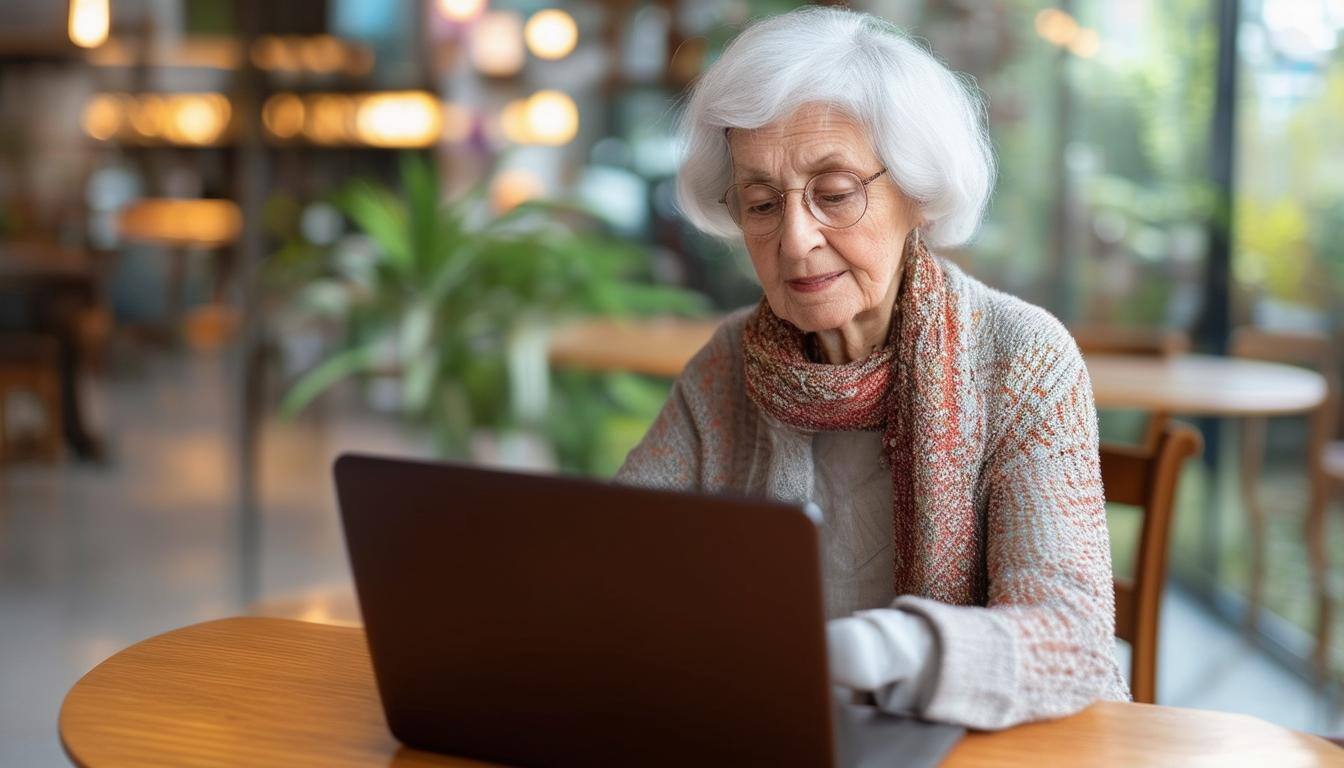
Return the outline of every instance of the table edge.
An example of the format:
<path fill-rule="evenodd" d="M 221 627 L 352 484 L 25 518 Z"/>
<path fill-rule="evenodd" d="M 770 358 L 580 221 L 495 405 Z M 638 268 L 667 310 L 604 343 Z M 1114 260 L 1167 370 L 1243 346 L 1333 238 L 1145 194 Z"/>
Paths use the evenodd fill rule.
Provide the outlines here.
<path fill-rule="evenodd" d="M 187 625 L 155 634 L 128 645 L 100 661 L 82 675 L 66 692 L 61 701 L 57 719 L 57 735 L 63 752 L 74 765 L 84 768 L 89 765 L 77 756 L 67 740 L 66 729 L 68 706 L 71 699 L 87 680 L 105 666 L 122 656 L 144 645 L 172 636 L 197 630 L 211 625 L 222 624 L 236 625 L 243 624 L 268 624 L 277 625 L 292 624 L 303 625 L 305 629 L 315 627 L 322 631 L 329 629 L 350 631 L 354 629 L 363 634 L 363 628 L 322 625 L 293 619 L 239 615 L 208 620 Z"/>

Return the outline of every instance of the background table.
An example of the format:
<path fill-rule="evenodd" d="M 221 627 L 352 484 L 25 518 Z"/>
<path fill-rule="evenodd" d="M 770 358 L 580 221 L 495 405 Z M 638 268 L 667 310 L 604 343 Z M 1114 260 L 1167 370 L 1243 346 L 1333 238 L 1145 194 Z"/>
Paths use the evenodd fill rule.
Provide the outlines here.
<path fill-rule="evenodd" d="M 1084 356 L 1091 375 L 1096 403 L 1103 408 L 1130 408 L 1193 416 L 1271 416 L 1305 412 L 1320 405 L 1326 394 L 1325 380 L 1314 371 L 1287 365 L 1234 358 L 1187 354 L 1165 357 L 1096 354 Z M 635 321 L 593 320 L 560 328 L 550 341 L 549 356 L 552 365 L 602 371 L 619 371 L 676 377 L 694 354 L 708 341 L 721 319 L 693 320 L 667 318 Z"/>
<path fill-rule="evenodd" d="M 1237 358 L 1182 353 L 1168 357 L 1085 354 L 1098 407 L 1135 409 L 1190 416 L 1274 416 L 1304 413 L 1321 405 L 1326 396 L 1326 382 L 1318 372 L 1295 366 Z"/>
<path fill-rule="evenodd" d="M 552 365 L 598 371 L 614 371 L 646 374 L 671 378 L 679 375 L 684 366 L 709 339 L 722 318 L 702 319 L 659 318 L 639 321 L 600 320 L 585 321 L 563 327 L 553 335 L 549 348 L 549 358 Z"/>
<path fill-rule="evenodd" d="M 184 331 L 188 340 L 202 348 L 218 348 L 232 336 L 239 323 L 238 310 L 226 304 L 227 285 L 236 269 L 236 246 L 242 231 L 242 214 L 236 203 L 226 199 L 141 198 L 122 210 L 118 218 L 118 233 L 123 240 L 162 248 L 167 252 L 169 259 L 165 298 L 167 325 L 164 331 Z M 191 252 L 210 252 L 213 270 L 212 293 L 209 304 L 185 313 L 188 261 Z"/>
<path fill-rule="evenodd" d="M 362 630 L 278 619 L 232 618 L 195 625 L 154 637 L 118 653 L 88 673 L 69 691 L 60 714 L 60 737 L 69 757 L 80 766 L 149 765 L 198 766 L 212 765 L 283 766 L 302 764 L 337 766 L 485 766 L 479 762 L 402 748 L 385 726 Z M 944 768 L 979 768 L 988 766 L 1165 765 L 1344 766 L 1344 751 L 1318 738 L 1293 732 L 1248 716 L 1122 703 L 1100 703 L 1073 717 L 993 733 L 971 734 L 949 756 Z"/>

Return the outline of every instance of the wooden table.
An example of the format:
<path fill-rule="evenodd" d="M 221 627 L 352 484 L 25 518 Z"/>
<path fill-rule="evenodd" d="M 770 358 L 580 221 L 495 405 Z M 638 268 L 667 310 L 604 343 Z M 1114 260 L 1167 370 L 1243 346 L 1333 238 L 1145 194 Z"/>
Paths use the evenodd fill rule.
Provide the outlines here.
<path fill-rule="evenodd" d="M 118 233 L 124 240 L 164 248 L 169 255 L 169 272 L 166 284 L 165 304 L 170 326 L 174 328 L 182 327 L 188 340 L 200 348 L 218 349 L 234 334 L 239 322 L 238 313 L 225 305 L 226 287 L 234 268 L 235 255 L 232 249 L 237 243 L 242 229 L 242 216 L 237 204 L 226 199 L 141 198 L 122 210 L 118 220 Z M 189 251 L 211 251 L 215 256 L 211 304 L 188 315 L 184 312 L 188 255 Z"/>
<path fill-rule="evenodd" d="M 285 766 L 298 764 L 333 766 L 483 766 L 480 762 L 417 751 L 400 746 L 385 727 L 362 629 L 265 618 L 232 618 L 190 626 L 143 641 L 109 658 L 82 678 L 67 695 L 60 714 L 60 737 L 69 757 L 80 766 Z M 944 762 L 945 768 L 971 768 L 991 766 L 1164 765 L 1344 766 L 1344 751 L 1316 737 L 1299 734 L 1248 716 L 1124 703 L 1100 703 L 1071 718 L 967 737 Z"/>
<path fill-rule="evenodd" d="M 236 203 L 225 199 L 197 199 L 141 198 L 121 211 L 118 222 L 119 233 L 124 239 L 161 246 L 200 249 L 217 249 L 233 245 L 238 239 L 242 226 L 242 215 Z"/>
<path fill-rule="evenodd" d="M 1230 357 L 1184 354 L 1166 357 L 1111 355 L 1085 355 L 1093 386 L 1095 400 L 1099 407 L 1128 408 L 1171 414 L 1226 417 L 1290 415 L 1309 411 L 1324 403 L 1327 392 L 1325 379 L 1318 372 L 1295 366 Z"/>
<path fill-rule="evenodd" d="M 684 366 L 709 339 L 722 320 L 721 318 L 703 319 L 658 318 L 651 320 L 625 321 L 596 319 L 565 326 L 551 337 L 548 356 L 552 365 L 596 371 L 614 371 L 638 373 L 671 378 L 679 375 Z"/>
<path fill-rule="evenodd" d="M 1316 372 L 1292 366 L 1227 357 L 1185 354 L 1162 357 L 1097 354 L 1085 356 L 1099 408 L 1130 408 L 1193 416 L 1271 416 L 1305 412 L 1320 405 L 1326 394 L 1325 380 Z M 711 336 L 720 320 L 683 320 L 668 318 L 642 321 L 593 320 L 561 328 L 552 338 L 549 354 L 552 365 L 602 371 L 621 371 L 675 377 Z"/>

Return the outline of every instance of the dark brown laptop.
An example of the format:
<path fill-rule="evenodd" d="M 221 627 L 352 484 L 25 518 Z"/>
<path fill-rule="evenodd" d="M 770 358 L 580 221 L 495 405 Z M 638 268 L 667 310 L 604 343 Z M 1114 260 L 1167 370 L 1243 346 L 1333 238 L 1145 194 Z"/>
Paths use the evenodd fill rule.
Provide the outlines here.
<path fill-rule="evenodd" d="M 662 765 L 933 765 L 952 747 L 962 731 L 846 707 L 838 717 L 828 678 L 816 526 L 801 507 L 771 501 L 656 491 L 578 479 L 345 454 L 335 464 L 335 477 L 352 568 L 385 716 L 394 736 L 415 747 L 519 766 Z"/>

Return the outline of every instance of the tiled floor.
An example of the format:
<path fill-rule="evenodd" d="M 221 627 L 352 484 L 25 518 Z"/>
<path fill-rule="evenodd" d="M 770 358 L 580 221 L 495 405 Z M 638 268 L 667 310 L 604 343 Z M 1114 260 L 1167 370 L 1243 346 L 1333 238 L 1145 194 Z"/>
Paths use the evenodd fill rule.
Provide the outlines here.
<path fill-rule="evenodd" d="M 236 531 L 232 377 L 223 358 L 131 350 L 116 357 L 117 367 L 90 392 L 94 421 L 108 437 L 113 459 L 107 466 L 29 464 L 0 469 L 0 766 L 54 766 L 66 764 L 57 739 L 56 718 L 63 695 L 80 676 L 104 658 L 136 640 L 186 624 L 243 612 Z M 426 455 L 425 441 L 411 439 L 389 419 L 354 415 L 358 409 L 335 409 L 292 423 L 267 422 L 263 437 L 261 491 L 264 514 L 260 583 L 266 597 L 349 580 L 329 478 L 329 460 L 345 448 Z M 1166 607 L 1160 675 L 1162 703 L 1245 712 L 1297 729 L 1321 731 L 1339 727 L 1309 687 L 1242 643 L 1237 635 L 1178 593 L 1172 593 Z"/>

